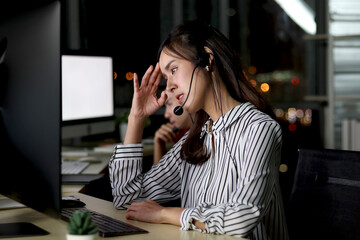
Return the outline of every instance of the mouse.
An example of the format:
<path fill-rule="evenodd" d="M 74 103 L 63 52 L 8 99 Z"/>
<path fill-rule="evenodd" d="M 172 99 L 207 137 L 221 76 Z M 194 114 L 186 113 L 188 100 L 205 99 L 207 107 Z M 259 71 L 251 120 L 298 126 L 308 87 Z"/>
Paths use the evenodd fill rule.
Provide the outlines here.
<path fill-rule="evenodd" d="M 77 208 L 84 207 L 86 204 L 79 199 L 72 196 L 67 196 L 69 197 L 62 197 L 61 204 L 62 207 L 65 208 Z"/>
<path fill-rule="evenodd" d="M 102 161 L 102 160 L 96 157 L 89 156 L 87 157 L 83 157 L 78 159 L 79 162 L 83 162 L 94 163 L 101 163 Z"/>

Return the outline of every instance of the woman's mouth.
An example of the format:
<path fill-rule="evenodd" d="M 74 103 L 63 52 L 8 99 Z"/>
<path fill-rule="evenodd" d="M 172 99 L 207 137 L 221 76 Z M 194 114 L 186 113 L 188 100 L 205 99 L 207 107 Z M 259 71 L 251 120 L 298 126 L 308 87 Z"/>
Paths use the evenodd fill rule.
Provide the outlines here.
<path fill-rule="evenodd" d="M 180 94 L 176 96 L 176 100 L 177 99 L 179 104 L 181 104 L 181 101 L 184 95 L 185 94 Z"/>

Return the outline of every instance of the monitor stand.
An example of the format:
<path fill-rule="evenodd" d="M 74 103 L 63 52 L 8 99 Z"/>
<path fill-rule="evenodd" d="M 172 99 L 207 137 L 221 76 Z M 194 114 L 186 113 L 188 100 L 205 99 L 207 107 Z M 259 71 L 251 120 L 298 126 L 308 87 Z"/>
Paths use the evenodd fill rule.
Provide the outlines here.
<path fill-rule="evenodd" d="M 31 223 L 23 222 L 15 222 L 13 223 L 0 223 L 0 238 L 22 237 L 38 236 L 47 235 L 50 233 L 38 227 Z"/>

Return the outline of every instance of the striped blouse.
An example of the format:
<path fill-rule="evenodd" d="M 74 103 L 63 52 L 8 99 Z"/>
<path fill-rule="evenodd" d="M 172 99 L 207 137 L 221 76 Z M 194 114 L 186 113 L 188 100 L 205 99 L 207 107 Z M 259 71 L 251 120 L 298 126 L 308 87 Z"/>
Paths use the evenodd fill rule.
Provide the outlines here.
<path fill-rule="evenodd" d="M 194 229 L 205 233 L 226 234 L 254 239 L 288 239 L 287 229 L 278 180 L 278 171 L 280 162 L 282 138 L 281 129 L 278 123 L 265 114 L 258 110 L 250 103 L 244 103 L 237 106 L 213 123 L 212 131 L 208 131 L 208 123 L 203 126 L 202 135 L 208 151 L 211 155 L 208 161 L 201 165 L 193 165 L 181 160 L 180 155 L 181 146 L 185 139 L 186 135 L 163 156 L 159 163 L 155 165 L 146 173 L 142 174 L 142 164 L 143 148 L 142 144 L 117 145 L 109 164 L 110 178 L 112 189 L 114 207 L 120 209 L 127 208 L 134 201 L 142 201 L 151 199 L 161 204 L 168 201 L 181 198 L 181 205 L 186 209 L 182 212 L 180 221 L 182 230 L 189 230 Z M 194 218 L 207 224 L 205 230 L 198 229 L 193 223 Z"/>

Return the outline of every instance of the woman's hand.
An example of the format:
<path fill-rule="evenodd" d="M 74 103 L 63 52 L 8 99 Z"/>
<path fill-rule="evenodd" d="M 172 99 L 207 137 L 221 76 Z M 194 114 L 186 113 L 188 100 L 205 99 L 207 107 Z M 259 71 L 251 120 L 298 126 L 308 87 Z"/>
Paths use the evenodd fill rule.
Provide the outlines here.
<path fill-rule="evenodd" d="M 174 225 L 181 226 L 180 219 L 181 214 L 184 208 L 169 207 L 164 207 L 158 204 L 152 200 L 148 200 L 143 202 L 135 202 L 131 204 L 126 213 L 126 218 L 128 219 L 141 221 L 151 223 L 169 223 Z"/>
<path fill-rule="evenodd" d="M 164 104 L 166 99 L 166 95 L 164 91 L 161 94 L 160 98 L 157 98 L 157 89 L 161 79 L 161 73 L 160 68 L 158 62 L 154 69 L 151 65 L 145 73 L 142 79 L 141 86 L 139 86 L 138 75 L 134 72 L 134 92 L 130 114 L 129 116 L 138 119 L 145 119 L 159 109 Z"/>
<path fill-rule="evenodd" d="M 165 91 L 162 92 L 160 98 L 157 98 L 157 89 L 161 79 L 161 73 L 160 68 L 158 63 L 154 70 L 152 65 L 148 69 L 145 73 L 142 79 L 141 86 L 139 86 L 138 76 L 135 72 L 133 81 L 134 83 L 134 93 L 132 102 L 132 106 L 128 118 L 128 125 L 125 138 L 123 144 L 129 144 L 140 143 L 142 139 L 143 131 L 147 117 L 154 113 L 157 110 L 165 103 L 166 97 Z"/>
<path fill-rule="evenodd" d="M 153 164 L 157 164 L 160 160 L 162 156 L 166 153 L 167 149 L 166 148 L 166 143 L 169 142 L 175 142 L 176 140 L 176 133 L 173 132 L 173 127 L 171 123 L 166 123 L 168 124 L 164 124 L 155 132 L 154 141 L 154 149 L 153 160 Z"/>
<path fill-rule="evenodd" d="M 161 210 L 165 208 L 151 200 L 146 200 L 148 201 L 140 202 L 135 202 L 131 204 L 126 213 L 126 218 L 128 219 L 135 220 L 152 223 L 162 223 Z"/>
<path fill-rule="evenodd" d="M 156 142 L 162 143 L 175 142 L 176 140 L 177 135 L 176 134 L 173 130 L 173 126 L 171 123 L 167 123 L 162 125 L 161 126 L 155 133 L 154 140 Z"/>

